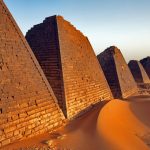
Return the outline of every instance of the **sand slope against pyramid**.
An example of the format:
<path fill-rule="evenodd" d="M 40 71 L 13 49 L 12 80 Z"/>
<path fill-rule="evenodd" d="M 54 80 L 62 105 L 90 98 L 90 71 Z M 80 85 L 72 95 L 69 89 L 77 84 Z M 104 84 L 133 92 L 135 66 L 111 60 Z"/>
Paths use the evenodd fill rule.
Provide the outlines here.
<path fill-rule="evenodd" d="M 52 129 L 57 126 L 61 125 L 64 118 L 63 114 L 59 107 L 56 99 L 51 88 L 48 83 L 36 59 L 21 32 L 15 22 L 9 11 L 5 5 L 2 0 L 0 0 L 0 147 L 21 139 L 39 134 L 47 131 Z"/>
<path fill-rule="evenodd" d="M 66 21 L 60 16 L 52 16 L 45 19 L 43 23 L 36 25 L 27 33 L 26 38 L 33 51 L 39 62 L 50 84 L 51 85 L 56 96 L 59 101 L 59 104 L 67 118 L 71 118 L 82 112 L 83 110 L 96 103 L 102 100 L 111 99 L 112 95 L 106 80 L 97 60 L 92 47 L 89 42 L 87 36 L 86 38 L 83 34 L 67 21 Z"/>
<path fill-rule="evenodd" d="M 133 77 L 127 64 L 126 63 L 124 58 L 120 51 L 117 47 L 113 46 L 107 48 L 104 52 L 100 53 L 97 57 L 102 68 L 104 72 L 106 78 L 110 87 L 114 97 L 117 98 L 125 98 L 137 92 L 137 86 L 135 81 Z"/>
<path fill-rule="evenodd" d="M 141 60 L 140 61 L 144 68 L 146 72 L 150 79 L 150 57 L 147 57 Z"/>
<path fill-rule="evenodd" d="M 128 64 L 129 67 L 134 78 L 137 83 L 150 83 L 150 80 L 148 76 L 140 62 L 136 60 L 131 60 Z"/>

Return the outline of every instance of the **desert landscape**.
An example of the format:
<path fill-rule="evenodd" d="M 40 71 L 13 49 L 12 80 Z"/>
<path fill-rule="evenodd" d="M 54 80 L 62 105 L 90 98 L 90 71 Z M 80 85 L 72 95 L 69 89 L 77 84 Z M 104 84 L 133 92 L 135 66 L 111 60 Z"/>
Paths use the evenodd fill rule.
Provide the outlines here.
<path fill-rule="evenodd" d="M 150 133 L 150 129 L 149 127 L 150 123 L 149 114 L 150 100 L 150 96 L 135 96 L 129 98 L 125 101 L 118 99 L 110 100 L 112 101 L 103 102 L 92 109 L 81 117 L 69 123 L 65 126 L 52 133 L 48 133 L 20 142 L 15 143 L 6 147 L 6 149 L 11 149 L 12 146 L 15 149 L 45 149 L 60 149 L 71 150 L 78 149 L 89 150 L 93 149 L 98 150 L 140 150 L 149 150 Z"/>
<path fill-rule="evenodd" d="M 22 33 L 11 13 L 8 9 L 3 0 L 0 0 L 0 149 L 5 150 L 150 150 L 150 82 L 150 56 L 145 55 L 145 58 L 132 60 L 127 63 L 121 49 L 116 46 L 111 46 L 96 54 L 90 40 L 78 29 L 63 17 L 59 15 L 49 16 L 40 23 L 36 24 L 28 30 L 25 36 Z"/>

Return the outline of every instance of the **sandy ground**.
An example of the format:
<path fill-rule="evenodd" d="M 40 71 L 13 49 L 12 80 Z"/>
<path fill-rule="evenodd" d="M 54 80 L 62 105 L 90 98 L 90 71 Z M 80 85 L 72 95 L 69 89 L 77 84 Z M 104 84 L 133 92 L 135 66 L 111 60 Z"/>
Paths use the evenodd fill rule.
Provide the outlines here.
<path fill-rule="evenodd" d="M 103 136 L 107 142 L 111 145 L 111 149 L 114 150 L 146 150 L 150 149 L 150 101 L 150 97 L 140 96 L 136 97 L 132 97 L 127 100 L 129 101 L 114 100 L 110 102 L 106 105 L 104 107 L 101 111 L 99 115 L 98 120 L 97 128 L 99 135 Z"/>
<path fill-rule="evenodd" d="M 42 149 L 67 150 L 149 150 L 150 148 L 150 96 L 139 96 L 135 97 L 131 97 L 126 100 L 114 100 L 107 102 L 102 102 L 90 111 L 81 117 L 71 122 L 66 126 L 58 130 L 52 134 L 48 133 L 44 134 L 40 136 L 16 143 L 3 148 L 4 149 L 11 149 L 9 150 L 16 149 Z"/>

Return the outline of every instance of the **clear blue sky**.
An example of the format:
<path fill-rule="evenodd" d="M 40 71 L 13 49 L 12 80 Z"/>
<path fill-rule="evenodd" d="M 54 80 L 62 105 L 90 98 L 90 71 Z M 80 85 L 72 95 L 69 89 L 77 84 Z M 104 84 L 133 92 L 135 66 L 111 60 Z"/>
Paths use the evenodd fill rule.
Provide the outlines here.
<path fill-rule="evenodd" d="M 89 38 L 96 53 L 97 54 L 101 52 L 108 47 L 112 45 L 115 45 L 120 48 L 125 57 L 127 61 L 131 59 L 140 59 L 149 55 L 150 57 L 150 0 L 4 0 L 24 34 L 34 25 L 43 21 L 45 17 L 51 16 L 56 14 L 58 15 L 62 15 L 65 19 L 69 21 L 80 30 Z"/>

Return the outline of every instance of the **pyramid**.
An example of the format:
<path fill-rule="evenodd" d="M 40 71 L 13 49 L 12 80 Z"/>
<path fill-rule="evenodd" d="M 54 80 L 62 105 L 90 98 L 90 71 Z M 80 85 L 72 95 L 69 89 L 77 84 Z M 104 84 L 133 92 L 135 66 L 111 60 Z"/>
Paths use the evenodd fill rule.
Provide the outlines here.
<path fill-rule="evenodd" d="M 64 113 L 66 117 L 70 119 L 75 117 L 82 113 L 85 109 L 86 110 L 94 104 L 98 103 L 102 100 L 107 100 L 112 98 L 112 95 L 108 85 L 94 52 L 92 47 L 87 37 L 86 38 L 83 34 L 67 21 L 66 21 L 60 16 L 52 16 L 47 18 L 40 24 L 36 25 L 27 32 L 26 38 L 42 68 L 59 102 L 59 104 Z"/>
<path fill-rule="evenodd" d="M 129 67 L 134 78 L 137 83 L 150 83 L 150 80 L 148 76 L 140 62 L 136 60 L 131 60 L 128 64 Z"/>
<path fill-rule="evenodd" d="M 150 79 L 150 57 L 146 57 L 148 58 L 145 58 L 141 60 L 140 61 L 144 68 L 146 72 Z"/>
<path fill-rule="evenodd" d="M 2 0 L 0 0 L 0 147 L 19 140 L 46 132 L 46 131 L 51 130 L 61 125 L 64 118 L 64 116 L 61 110 L 58 105 L 58 103 L 50 86 L 49 85 L 47 80 L 41 69 L 39 64 L 35 58 L 32 51 L 26 41 L 23 35 L 14 20 L 9 11 Z"/>
<path fill-rule="evenodd" d="M 126 98 L 131 95 L 137 92 L 137 87 L 136 83 L 124 58 L 122 54 L 118 48 L 114 46 L 110 46 L 112 47 L 107 48 L 104 52 L 100 53 L 97 57 L 102 68 L 104 72 L 106 78 L 110 87 L 114 97 L 117 98 Z"/>

